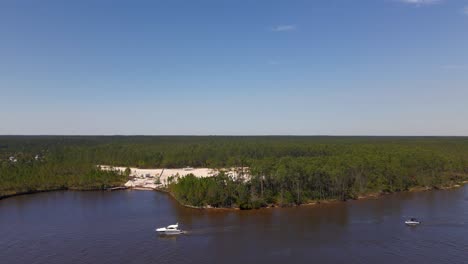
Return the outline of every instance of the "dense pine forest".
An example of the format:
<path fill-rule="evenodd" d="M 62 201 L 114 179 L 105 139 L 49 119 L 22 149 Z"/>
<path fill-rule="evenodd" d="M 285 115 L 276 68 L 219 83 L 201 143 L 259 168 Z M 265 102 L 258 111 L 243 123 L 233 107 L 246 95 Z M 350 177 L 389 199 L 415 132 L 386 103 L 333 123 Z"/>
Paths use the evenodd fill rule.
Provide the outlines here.
<path fill-rule="evenodd" d="M 363 137 L 287 136 L 239 137 L 217 136 L 62 136 L 0 136 L 0 197 L 18 193 L 63 189 L 89 190 L 121 185 L 126 180 L 126 176 L 113 172 L 104 172 L 96 168 L 96 164 L 104 164 L 145 168 L 163 167 L 172 168 L 189 166 L 218 168 L 229 167 L 249 167 L 252 175 L 251 181 L 245 182 L 221 174 L 216 177 L 201 179 L 193 177 L 185 177 L 170 185 L 169 190 L 181 203 L 196 206 L 256 208 L 268 205 L 291 205 L 330 199 L 346 200 L 371 193 L 388 193 L 408 190 L 414 187 L 442 188 L 459 184 L 468 179 L 468 137 Z"/>

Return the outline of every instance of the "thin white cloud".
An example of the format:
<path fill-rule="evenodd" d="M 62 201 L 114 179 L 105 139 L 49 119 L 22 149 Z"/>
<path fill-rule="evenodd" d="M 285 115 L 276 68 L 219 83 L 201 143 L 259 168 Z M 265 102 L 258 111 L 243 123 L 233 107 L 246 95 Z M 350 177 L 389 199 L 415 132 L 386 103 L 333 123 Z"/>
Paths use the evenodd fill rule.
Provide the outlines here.
<path fill-rule="evenodd" d="M 464 13 L 462 14 L 468 15 L 468 6 L 467 6 L 465 7 L 464 7 L 462 11 Z"/>
<path fill-rule="evenodd" d="M 447 64 L 449 65 L 444 65 L 441 67 L 445 70 L 463 70 L 468 69 L 468 65 L 452 64 Z"/>
<path fill-rule="evenodd" d="M 441 0 L 399 0 L 400 2 L 408 4 L 419 5 L 425 5 L 438 3 L 443 1 Z"/>
<path fill-rule="evenodd" d="M 296 25 L 279 25 L 271 29 L 271 31 L 278 32 L 293 31 L 297 29 Z"/>

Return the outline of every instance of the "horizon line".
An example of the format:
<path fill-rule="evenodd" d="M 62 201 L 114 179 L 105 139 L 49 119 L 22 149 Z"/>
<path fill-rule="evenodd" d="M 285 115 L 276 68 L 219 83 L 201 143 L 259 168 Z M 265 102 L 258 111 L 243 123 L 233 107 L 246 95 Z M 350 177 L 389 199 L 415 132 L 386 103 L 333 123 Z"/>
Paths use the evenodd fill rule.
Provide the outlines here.
<path fill-rule="evenodd" d="M 16 136 L 20 137 L 35 136 L 51 136 L 74 137 L 91 137 L 95 136 L 100 137 L 468 137 L 468 135 L 384 135 L 358 134 L 354 135 L 348 134 L 337 135 L 331 134 L 237 134 L 239 135 L 233 134 L 0 134 L 0 137 L 11 137 Z"/>

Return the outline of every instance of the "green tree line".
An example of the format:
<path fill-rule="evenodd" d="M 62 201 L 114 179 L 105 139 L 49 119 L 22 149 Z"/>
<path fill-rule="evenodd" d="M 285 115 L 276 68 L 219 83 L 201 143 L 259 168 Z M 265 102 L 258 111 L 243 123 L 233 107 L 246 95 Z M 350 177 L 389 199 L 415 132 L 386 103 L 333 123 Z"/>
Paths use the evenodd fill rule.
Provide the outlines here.
<path fill-rule="evenodd" d="M 0 136 L 0 192 L 5 193 L 62 188 L 90 189 L 118 185 L 125 181 L 124 175 L 96 170 L 95 165 L 102 164 L 145 168 L 156 167 L 170 168 L 187 166 L 216 168 L 231 167 L 251 167 L 252 180 L 246 183 L 223 175 L 214 178 L 196 179 L 189 177 L 171 185 L 171 192 L 182 202 L 196 206 L 235 207 L 256 207 L 271 204 L 299 204 L 311 201 L 331 199 L 348 199 L 372 192 L 396 192 L 419 186 L 440 188 L 464 181 L 468 173 L 468 137 L 315 137 L 276 136 L 254 137 L 205 136 L 201 137 L 177 136 Z M 14 163 L 8 160 L 12 155 L 18 160 Z"/>

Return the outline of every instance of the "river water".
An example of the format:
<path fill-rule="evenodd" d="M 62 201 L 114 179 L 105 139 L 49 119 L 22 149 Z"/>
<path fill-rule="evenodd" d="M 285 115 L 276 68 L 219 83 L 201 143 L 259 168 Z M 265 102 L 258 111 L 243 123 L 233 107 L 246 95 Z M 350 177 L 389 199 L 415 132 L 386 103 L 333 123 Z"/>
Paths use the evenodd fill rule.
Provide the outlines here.
<path fill-rule="evenodd" d="M 468 263 L 468 185 L 454 190 L 396 194 L 374 199 L 282 209 L 278 208 L 249 211 L 216 211 L 192 209 L 181 207 L 166 194 L 149 191 L 84 192 L 54 192 L 20 196 L 0 200 L 0 263 L 202 263 L 413 263 Z M 189 233 L 175 237 L 158 236 L 153 230 L 157 227 L 177 223 Z M 404 220 L 414 215 L 424 222 L 418 227 L 404 226 Z"/>

